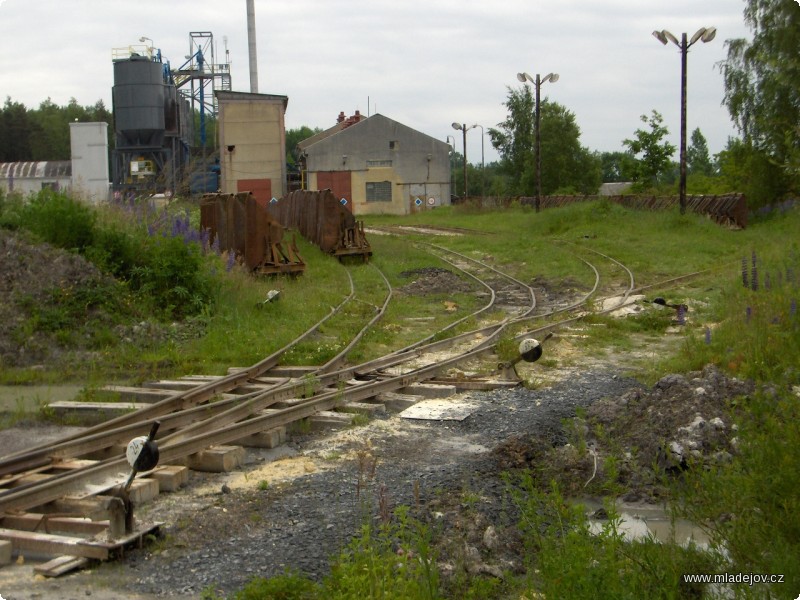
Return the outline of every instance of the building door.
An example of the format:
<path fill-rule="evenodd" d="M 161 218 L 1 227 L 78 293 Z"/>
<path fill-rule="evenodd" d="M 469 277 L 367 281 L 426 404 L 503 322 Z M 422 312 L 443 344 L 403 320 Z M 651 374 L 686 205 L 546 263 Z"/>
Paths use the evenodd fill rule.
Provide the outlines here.
<path fill-rule="evenodd" d="M 317 186 L 319 190 L 330 189 L 339 201 L 343 198 L 348 202 L 343 205 L 353 213 L 353 206 L 351 188 L 351 179 L 349 171 L 334 171 L 330 172 L 317 172 Z"/>
<path fill-rule="evenodd" d="M 271 181 L 270 179 L 241 179 L 237 181 L 237 192 L 251 192 L 256 200 L 258 200 L 262 205 L 266 205 L 272 198 Z"/>

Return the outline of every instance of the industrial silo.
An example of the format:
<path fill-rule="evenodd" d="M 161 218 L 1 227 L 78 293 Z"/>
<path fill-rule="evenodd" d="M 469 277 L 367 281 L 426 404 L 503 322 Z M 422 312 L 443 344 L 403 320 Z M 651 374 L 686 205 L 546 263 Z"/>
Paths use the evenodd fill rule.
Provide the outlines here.
<path fill-rule="evenodd" d="M 143 55 L 133 51 L 132 46 L 130 54 L 113 61 L 114 75 L 114 84 L 112 92 L 115 127 L 116 146 L 112 154 L 113 184 L 115 191 L 133 192 L 137 195 L 159 193 L 174 194 L 182 184 L 188 153 L 188 143 L 182 139 L 182 103 L 175 85 L 168 63 L 162 62 L 160 52 L 154 53 L 151 49 Z"/>
<path fill-rule="evenodd" d="M 153 61 L 146 57 L 133 55 L 127 60 L 114 61 L 114 86 L 112 90 L 116 140 L 116 149 L 134 149 L 159 148 L 163 146 L 166 125 L 165 116 L 167 100 L 162 63 Z"/>

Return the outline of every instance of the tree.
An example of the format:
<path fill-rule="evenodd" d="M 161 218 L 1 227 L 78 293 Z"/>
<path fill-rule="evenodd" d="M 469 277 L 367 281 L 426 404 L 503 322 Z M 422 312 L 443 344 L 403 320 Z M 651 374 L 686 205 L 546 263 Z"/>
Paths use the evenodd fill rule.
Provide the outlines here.
<path fill-rule="evenodd" d="M 627 146 L 632 155 L 637 158 L 634 173 L 634 180 L 640 188 L 657 185 L 664 175 L 668 173 L 671 167 L 671 158 L 676 149 L 674 145 L 662 140 L 670 132 L 663 124 L 663 116 L 654 109 L 651 116 L 641 115 L 640 120 L 649 126 L 650 130 L 639 129 L 635 130 L 635 139 L 625 139 L 622 145 Z"/>
<path fill-rule="evenodd" d="M 580 145 L 580 130 L 574 113 L 562 105 L 546 99 L 540 103 L 541 115 L 540 127 L 542 160 L 542 190 L 544 194 L 563 193 L 576 193 L 593 194 L 597 192 L 601 183 L 600 161 L 587 149 Z M 535 169 L 528 168 L 534 182 L 535 182 Z"/>
<path fill-rule="evenodd" d="M 20 103 L 12 102 L 10 97 L 7 97 L 0 116 L 0 161 L 5 162 L 28 161 L 34 160 L 30 141 L 33 124 L 29 118 L 27 107 Z"/>
<path fill-rule="evenodd" d="M 753 32 L 753 40 L 737 39 L 727 40 L 728 57 L 720 65 L 725 84 L 724 102 L 747 144 L 757 151 L 763 151 L 782 168 L 797 190 L 800 179 L 800 8 L 794 0 L 745 0 L 744 19 Z"/>
<path fill-rule="evenodd" d="M 686 158 L 687 164 L 687 170 L 689 175 L 699 174 L 709 176 L 713 174 L 714 168 L 711 161 L 706 140 L 698 127 L 691 134 L 690 144 L 687 150 Z"/>
<path fill-rule="evenodd" d="M 606 183 L 621 182 L 631 182 L 635 179 L 636 160 L 634 156 L 631 152 L 603 152 L 599 154 L 599 158 L 601 166 L 602 181 Z"/>
<path fill-rule="evenodd" d="M 307 126 L 302 126 L 296 129 L 290 129 L 286 130 L 286 160 L 288 165 L 295 165 L 298 157 L 296 156 L 297 148 L 297 144 L 302 141 L 309 138 L 318 133 L 322 132 L 322 129 L 318 128 L 311 128 Z"/>
<path fill-rule="evenodd" d="M 735 191 L 744 193 L 747 200 L 748 208 L 753 209 L 770 204 L 787 193 L 787 178 L 782 167 L 771 160 L 765 152 L 755 149 L 749 140 L 729 139 L 726 149 L 717 155 L 720 175 L 725 191 Z"/>
<path fill-rule="evenodd" d="M 498 124 L 498 129 L 490 128 L 488 130 L 492 145 L 498 152 L 501 157 L 501 169 L 509 178 L 510 187 L 509 191 L 510 195 L 524 193 L 521 184 L 522 176 L 527 166 L 534 162 L 534 141 L 535 101 L 529 85 L 514 89 L 507 87 L 508 93 L 507 100 L 503 103 L 508 110 L 508 115 L 504 121 Z"/>
<path fill-rule="evenodd" d="M 540 130 L 542 191 L 546 195 L 559 191 L 566 193 L 595 193 L 601 182 L 600 162 L 590 151 L 580 145 L 580 131 L 573 113 L 560 104 L 544 99 L 540 104 Z M 493 145 L 502 158 L 503 171 L 510 177 L 512 194 L 533 194 L 536 188 L 535 141 L 535 104 L 530 88 L 525 86 L 520 90 L 509 89 L 509 97 L 505 104 L 509 110 L 509 116 L 495 128 L 488 129 Z"/>
<path fill-rule="evenodd" d="M 68 117 L 65 110 L 52 102 L 50 98 L 40 103 L 38 110 L 29 110 L 29 115 L 33 123 L 32 134 L 34 130 L 36 134 L 29 137 L 32 150 L 32 160 L 38 161 L 57 160 L 69 160 L 71 152 L 69 132 Z"/>

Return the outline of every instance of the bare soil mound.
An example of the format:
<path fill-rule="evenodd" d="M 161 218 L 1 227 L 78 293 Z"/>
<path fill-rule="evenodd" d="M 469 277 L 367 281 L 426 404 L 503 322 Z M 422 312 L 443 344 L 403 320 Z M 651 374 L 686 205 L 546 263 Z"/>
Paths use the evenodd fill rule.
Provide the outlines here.
<path fill-rule="evenodd" d="M 76 290 L 106 285 L 111 281 L 93 265 L 82 257 L 46 244 L 32 243 L 22 235 L 11 231 L 0 229 L 0 297 L 4 298 L 0 306 L 0 365 L 25 367 L 40 363 L 58 355 L 63 349 L 56 337 L 43 332 L 40 322 L 36 322 L 36 314 L 39 308 L 53 304 L 59 296 L 68 295 Z M 87 310 L 86 319 L 92 317 Z"/>
<path fill-rule="evenodd" d="M 420 295 L 443 294 L 463 292 L 468 292 L 472 289 L 469 283 L 449 270 L 437 267 L 426 267 L 402 272 L 400 276 L 414 280 L 398 289 L 400 292 L 409 295 Z"/>

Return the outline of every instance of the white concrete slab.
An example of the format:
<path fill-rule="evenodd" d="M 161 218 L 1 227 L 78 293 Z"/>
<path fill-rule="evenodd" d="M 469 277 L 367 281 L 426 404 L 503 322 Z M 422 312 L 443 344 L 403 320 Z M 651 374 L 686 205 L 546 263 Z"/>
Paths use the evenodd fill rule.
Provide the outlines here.
<path fill-rule="evenodd" d="M 468 402 L 445 399 L 432 399 L 421 401 L 401 412 L 399 416 L 406 419 L 431 420 L 442 420 L 461 421 L 468 417 L 477 407 L 476 405 Z"/>

